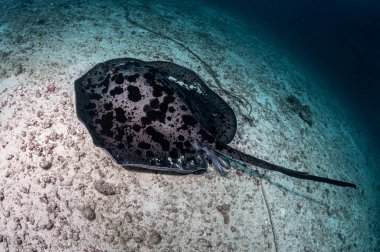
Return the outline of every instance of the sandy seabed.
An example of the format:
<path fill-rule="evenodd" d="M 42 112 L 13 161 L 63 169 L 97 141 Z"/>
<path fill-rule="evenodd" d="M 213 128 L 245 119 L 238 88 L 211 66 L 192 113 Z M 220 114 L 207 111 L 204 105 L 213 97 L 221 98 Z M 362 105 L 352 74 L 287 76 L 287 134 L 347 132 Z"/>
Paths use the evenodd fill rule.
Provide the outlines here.
<path fill-rule="evenodd" d="M 301 61 L 289 54 L 259 28 L 254 32 L 235 19 L 218 10 L 201 4 L 179 4 L 174 1 L 84 1 L 76 3 L 72 1 L 5 1 L 0 10 L 0 251 L 317 251 L 376 251 L 380 248 L 379 177 L 375 152 L 355 119 L 329 89 L 325 80 L 317 75 Z M 239 126 L 232 146 L 255 156 L 286 167 L 356 183 L 359 189 L 341 188 L 309 181 L 303 181 L 235 163 L 228 177 L 221 177 L 211 168 L 206 174 L 180 176 L 125 169 L 114 163 L 107 154 L 93 145 L 92 139 L 75 115 L 73 82 L 97 63 L 117 57 L 131 57 L 146 60 L 169 60 L 194 70 L 236 110 Z M 222 92 L 222 87 L 248 100 L 253 109 L 247 121 L 249 106 Z M 300 116 L 299 108 L 310 108 Z M 296 97 L 298 102 L 289 102 L 289 96 Z"/>

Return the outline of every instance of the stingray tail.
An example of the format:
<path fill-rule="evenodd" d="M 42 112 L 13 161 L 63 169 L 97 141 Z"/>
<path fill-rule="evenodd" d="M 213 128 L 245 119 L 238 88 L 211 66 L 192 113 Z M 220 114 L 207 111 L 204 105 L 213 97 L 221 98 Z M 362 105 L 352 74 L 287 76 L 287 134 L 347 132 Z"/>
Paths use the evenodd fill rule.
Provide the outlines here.
<path fill-rule="evenodd" d="M 241 161 L 245 163 L 260 167 L 269 170 L 280 172 L 288 176 L 289 176 L 301 179 L 308 180 L 316 181 L 330 184 L 343 187 L 349 187 L 356 188 L 356 185 L 351 183 L 346 182 L 318 176 L 311 175 L 305 172 L 302 172 L 286 168 L 278 165 L 272 164 L 266 161 L 262 160 L 250 155 L 244 153 L 232 148 L 227 145 L 221 143 L 217 143 L 214 149 L 222 154 Z"/>

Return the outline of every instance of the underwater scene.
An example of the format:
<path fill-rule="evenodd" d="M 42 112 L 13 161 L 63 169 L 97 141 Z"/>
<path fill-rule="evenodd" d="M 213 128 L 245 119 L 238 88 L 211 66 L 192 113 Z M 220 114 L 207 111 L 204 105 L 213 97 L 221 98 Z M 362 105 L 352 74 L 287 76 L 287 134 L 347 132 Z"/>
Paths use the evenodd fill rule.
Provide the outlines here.
<path fill-rule="evenodd" d="M 344 1 L 304 3 L 298 0 L 289 1 L 201 0 L 188 1 L 168 0 L 54 0 L 0 0 L 0 251 L 342 251 L 380 251 L 380 103 L 379 94 L 380 50 L 380 5 L 375 1 Z"/>

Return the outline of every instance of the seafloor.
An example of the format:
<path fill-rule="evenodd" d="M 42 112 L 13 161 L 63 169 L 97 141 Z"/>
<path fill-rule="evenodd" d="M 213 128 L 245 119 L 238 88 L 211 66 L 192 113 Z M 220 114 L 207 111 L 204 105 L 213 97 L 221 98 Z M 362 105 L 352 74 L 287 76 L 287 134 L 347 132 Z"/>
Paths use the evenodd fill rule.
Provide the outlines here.
<path fill-rule="evenodd" d="M 0 251 L 253 251 L 378 251 L 380 246 L 379 171 L 375 152 L 360 125 L 336 95 L 329 89 L 328 82 L 295 56 L 290 54 L 260 28 L 248 27 L 223 12 L 192 1 L 50 1 L 3 1 L 0 11 Z M 88 133 L 76 117 L 73 96 L 73 82 L 95 64 L 115 57 L 131 57 L 147 60 L 169 60 L 194 70 L 234 108 L 238 118 L 238 131 L 232 146 L 263 159 L 291 168 L 356 183 L 357 189 L 344 188 L 286 177 L 281 174 L 235 163 L 228 177 L 221 177 L 212 169 L 202 175 L 178 176 L 124 169 L 115 163 L 101 150 L 94 146 Z"/>

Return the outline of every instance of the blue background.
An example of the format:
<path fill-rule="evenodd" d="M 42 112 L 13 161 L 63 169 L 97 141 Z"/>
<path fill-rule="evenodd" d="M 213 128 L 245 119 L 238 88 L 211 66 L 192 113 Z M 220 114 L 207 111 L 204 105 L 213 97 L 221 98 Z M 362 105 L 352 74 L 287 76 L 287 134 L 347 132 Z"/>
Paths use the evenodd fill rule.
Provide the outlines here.
<path fill-rule="evenodd" d="M 283 43 L 285 47 L 293 52 L 316 68 L 319 73 L 331 80 L 331 87 L 338 96 L 346 101 L 351 111 L 362 121 L 367 125 L 373 139 L 380 147 L 380 35 L 380 1 L 324 0 L 303 1 L 299 0 L 286 1 L 276 0 L 259 1 L 239 0 L 230 1 L 226 0 L 217 0 L 210 3 L 228 10 L 237 16 L 244 19 L 250 24 L 257 23 Z"/>

